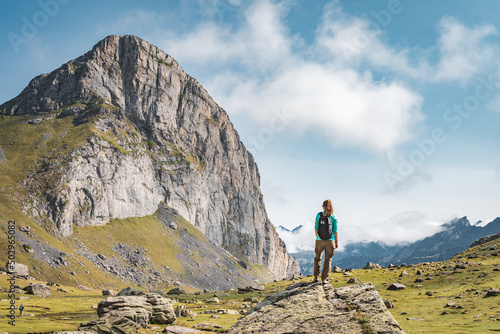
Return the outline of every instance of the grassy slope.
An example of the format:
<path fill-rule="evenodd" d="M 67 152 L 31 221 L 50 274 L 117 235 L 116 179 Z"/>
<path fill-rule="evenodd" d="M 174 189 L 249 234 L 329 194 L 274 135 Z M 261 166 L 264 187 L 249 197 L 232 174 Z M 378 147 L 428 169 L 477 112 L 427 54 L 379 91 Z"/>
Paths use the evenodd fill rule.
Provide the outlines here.
<path fill-rule="evenodd" d="M 418 265 L 399 269 L 355 270 L 350 277 L 339 273 L 330 275 L 330 281 L 334 287 L 345 286 L 350 278 L 355 277 L 362 282 L 372 282 L 383 298 L 391 300 L 395 307 L 391 312 L 407 333 L 491 333 L 499 328 L 496 319 L 500 319 L 500 296 L 484 298 L 486 290 L 490 288 L 500 289 L 500 274 L 492 269 L 500 267 L 500 257 L 488 255 L 493 252 L 482 249 L 495 245 L 500 249 L 500 240 L 495 240 L 462 253 L 453 259 L 445 262 Z M 27 317 L 20 320 L 15 328 L 8 326 L 5 318 L 0 318 L 0 331 L 7 330 L 12 333 L 23 333 L 36 326 L 37 330 L 52 330 L 75 329 L 79 323 L 96 317 L 93 307 L 102 298 L 97 291 L 87 292 L 70 287 L 65 287 L 68 291 L 68 296 L 58 292 L 46 299 L 32 296 L 29 300 L 23 301 L 27 307 L 26 314 L 32 313 L 35 317 Z M 174 308 L 179 304 L 184 305 L 199 315 L 193 319 L 179 317 L 177 325 L 192 327 L 196 324 L 205 322 L 216 323 L 227 329 L 233 325 L 241 315 L 218 314 L 219 318 L 213 318 L 211 314 L 202 314 L 206 310 L 227 309 L 242 310 L 243 300 L 249 297 L 257 298 L 260 302 L 267 296 L 282 290 L 292 283 L 288 280 L 266 284 L 266 291 L 240 294 L 235 291 L 197 295 L 192 294 L 179 297 Z M 453 273 L 447 266 L 455 267 L 456 263 L 462 263 L 469 253 L 480 253 L 480 258 L 468 260 L 470 267 Z M 394 282 L 405 284 L 407 289 L 399 291 L 388 291 L 387 286 Z M 418 276 L 425 278 L 427 274 L 431 274 L 433 278 L 422 283 L 413 283 Z M 221 300 L 221 304 L 210 304 L 205 301 L 216 296 Z M 7 301 L 0 301 L 0 313 L 6 314 Z M 0 276 L 0 286 L 5 289 L 7 285 L 6 276 Z M 463 308 L 450 308 L 445 305 L 451 302 Z M 158 327 L 153 325 L 142 332 L 155 333 L 150 327 Z M 398 277 L 403 270 L 409 273 L 406 277 Z M 417 269 L 424 272 L 423 276 L 416 275 Z M 6 298 L 6 293 L 0 293 L 0 299 Z M 432 296 L 425 295 L 427 291 L 433 292 Z M 304 281 L 311 281 L 312 277 L 306 277 Z M 424 320 L 407 320 L 407 318 L 416 318 Z M 411 287 L 416 284 L 422 284 L 422 287 Z M 487 272 L 484 277 L 479 277 L 483 273 Z M 443 315 L 443 311 L 450 312 Z"/>

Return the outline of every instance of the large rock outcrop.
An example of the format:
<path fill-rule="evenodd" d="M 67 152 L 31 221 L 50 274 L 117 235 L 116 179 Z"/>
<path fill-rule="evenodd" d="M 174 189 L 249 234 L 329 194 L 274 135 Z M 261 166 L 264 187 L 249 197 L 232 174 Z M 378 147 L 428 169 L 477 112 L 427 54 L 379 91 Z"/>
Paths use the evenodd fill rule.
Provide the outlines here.
<path fill-rule="evenodd" d="M 274 334 L 295 333 L 341 333 L 345 334 L 364 333 L 404 333 L 401 327 L 386 308 L 382 299 L 371 283 L 343 287 L 335 289 L 329 284 L 322 285 L 318 283 L 299 283 L 290 286 L 287 290 L 268 297 L 254 308 L 244 317 L 228 330 L 227 334 L 270 333 Z"/>
<path fill-rule="evenodd" d="M 106 317 L 117 318 L 122 317 L 131 320 L 145 328 L 148 323 L 161 324 L 171 324 L 176 322 L 176 316 L 170 299 L 161 296 L 153 293 L 150 293 L 142 296 L 121 296 L 109 297 L 99 302 L 97 310 L 97 313 L 100 318 L 108 318 Z"/>
<path fill-rule="evenodd" d="M 72 235 L 73 224 L 80 226 L 105 224 L 114 218 L 140 217 L 154 213 L 161 201 L 175 209 L 214 242 L 236 255 L 243 256 L 253 263 L 266 265 L 277 277 L 284 278 L 300 272 L 299 264 L 290 256 L 267 216 L 260 188 L 260 175 L 252 156 L 246 149 L 225 112 L 196 80 L 186 74 L 174 59 L 156 47 L 135 36 L 109 36 L 95 45 L 93 49 L 81 57 L 70 61 L 51 73 L 34 78 L 19 96 L 0 106 L 0 114 L 11 116 L 32 116 L 27 122 L 36 126 L 51 118 L 72 118 L 76 133 L 82 133 L 85 126 L 88 131 L 88 137 L 81 143 L 74 139 L 67 144 L 75 146 L 66 157 L 56 153 L 39 161 L 30 176 L 25 179 L 23 186 L 31 194 L 24 204 L 26 212 L 46 226 L 56 226 L 53 232 L 66 236 Z"/>

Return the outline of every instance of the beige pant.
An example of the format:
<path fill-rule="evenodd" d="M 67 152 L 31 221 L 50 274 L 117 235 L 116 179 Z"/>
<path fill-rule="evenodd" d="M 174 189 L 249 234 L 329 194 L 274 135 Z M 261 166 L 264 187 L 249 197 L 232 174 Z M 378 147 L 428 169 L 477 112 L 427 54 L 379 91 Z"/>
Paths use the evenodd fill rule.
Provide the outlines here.
<path fill-rule="evenodd" d="M 321 261 L 323 250 L 325 253 L 325 261 L 323 269 L 321 275 L 321 279 L 322 281 L 327 279 L 331 269 L 331 260 L 334 253 L 334 240 L 316 240 L 315 247 L 315 251 L 316 255 L 314 261 L 314 277 L 317 278 L 320 272 Z"/>

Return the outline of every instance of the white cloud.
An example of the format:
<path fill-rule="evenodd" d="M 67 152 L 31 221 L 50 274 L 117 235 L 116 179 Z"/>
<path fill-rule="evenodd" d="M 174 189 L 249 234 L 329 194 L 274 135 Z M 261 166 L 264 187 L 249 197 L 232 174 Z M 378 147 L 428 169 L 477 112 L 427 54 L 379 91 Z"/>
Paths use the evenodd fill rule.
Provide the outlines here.
<path fill-rule="evenodd" d="M 351 69 L 342 69 L 327 64 L 303 63 L 298 62 L 279 71 L 273 78 L 264 81 L 253 79 L 242 82 L 237 78 L 233 81 L 227 77 L 220 77 L 211 85 L 216 94 L 221 97 L 221 104 L 230 110 L 247 114 L 267 125 L 268 117 L 273 115 L 272 111 L 286 108 L 288 113 L 294 116 L 290 121 L 289 127 L 300 133 L 311 131 L 336 146 L 352 146 L 366 148 L 381 152 L 392 151 L 399 143 L 412 139 L 412 126 L 423 119 L 420 109 L 422 97 L 397 82 L 381 83 L 375 82 L 369 74 L 361 75 Z M 228 95 L 218 91 L 225 88 L 220 84 L 224 80 L 232 89 Z"/>
<path fill-rule="evenodd" d="M 389 71 L 396 74 L 424 82 L 440 82 L 440 81 L 465 83 L 491 68 L 498 68 L 499 63 L 496 56 L 498 49 L 498 44 L 487 42 L 487 38 L 497 34 L 496 28 L 492 25 L 479 25 L 471 28 L 467 27 L 455 18 L 449 17 L 443 17 L 438 26 L 440 37 L 436 45 L 426 50 L 416 48 L 412 49 L 404 48 L 399 50 L 392 47 L 385 40 L 385 32 L 377 28 L 372 21 L 351 16 L 344 12 L 338 3 L 333 3 L 326 7 L 321 24 L 318 29 L 318 47 L 324 49 L 338 61 L 353 66 L 358 66 L 366 61 L 373 69 Z M 430 60 L 432 53 L 436 53 L 438 60 L 434 65 Z"/>
<path fill-rule="evenodd" d="M 235 31 L 212 22 L 201 24 L 187 35 L 165 41 L 166 49 L 181 59 L 200 64 L 228 64 L 228 68 L 210 81 L 207 88 L 220 104 L 231 113 L 244 114 L 265 126 L 273 116 L 273 112 L 285 108 L 294 116 L 288 126 L 300 134 L 311 130 L 336 146 L 353 146 L 384 153 L 392 150 L 401 143 L 412 139 L 412 127 L 423 119 L 420 109 L 422 98 L 403 84 L 395 81 L 375 81 L 369 72 L 360 73 L 349 67 L 336 65 L 334 61 L 311 61 L 308 55 L 293 50 L 292 45 L 303 43 L 296 37 L 290 35 L 282 19 L 286 11 L 285 5 L 266 1 L 258 1 L 245 12 L 246 21 Z M 229 64 L 235 64 L 245 67 L 243 71 L 231 71 Z"/>
<path fill-rule="evenodd" d="M 438 45 L 440 53 L 440 60 L 436 67 L 434 78 L 435 80 L 454 81 L 464 82 L 476 76 L 493 65 L 498 66 L 497 53 L 498 49 L 498 45 L 486 43 L 485 39 L 490 36 L 497 34 L 496 28 L 492 25 L 482 25 L 472 28 L 467 28 L 456 19 L 451 17 L 444 17 L 441 21 L 439 26 L 441 35 Z"/>
<path fill-rule="evenodd" d="M 404 212 L 393 217 L 383 223 L 373 224 L 366 224 L 358 226 L 340 224 L 338 227 L 339 243 L 339 250 L 342 250 L 347 244 L 359 242 L 375 242 L 379 241 L 388 245 L 405 244 L 420 240 L 439 232 L 442 230 L 442 224 L 450 220 L 438 220 L 431 218 L 420 212 Z M 315 235 L 314 230 L 314 223 L 308 220 L 297 233 L 283 231 L 279 231 L 280 238 L 286 243 L 288 251 L 292 253 L 303 251 L 310 251 L 314 250 Z"/>
<path fill-rule="evenodd" d="M 282 60 L 290 57 L 292 39 L 287 34 L 287 28 L 282 24 L 281 19 L 287 11 L 283 4 L 276 4 L 269 1 L 256 1 L 253 5 L 247 8 L 244 13 L 245 21 L 235 30 L 231 25 L 223 25 L 213 22 L 202 22 L 187 34 L 175 37 L 170 36 L 162 41 L 162 45 L 176 58 L 191 62 L 196 62 L 198 66 L 221 64 L 229 65 L 236 62 L 245 65 L 254 71 L 260 69 L 269 70 L 279 65 Z"/>
<path fill-rule="evenodd" d="M 344 12 L 338 3 L 334 2 L 326 6 L 321 23 L 318 28 L 317 37 L 317 42 L 318 52 L 325 51 L 329 56 L 333 56 L 335 61 L 341 63 L 351 66 L 359 66 L 365 61 L 375 68 L 394 71 L 412 77 L 418 77 L 422 75 L 422 70 L 427 66 L 422 64 L 416 67 L 410 66 L 408 57 L 409 50 L 405 49 L 401 50 L 396 50 L 383 41 L 384 32 L 375 26 L 372 21 L 351 16 Z M 425 70 L 426 73 L 430 71 Z"/>
<path fill-rule="evenodd" d="M 441 226 L 445 221 L 439 221 L 430 217 L 423 213 L 422 212 L 404 212 L 397 215 L 382 223 L 376 224 L 366 224 L 359 226 L 345 226 L 342 231 L 343 236 L 344 243 L 364 241 L 381 241 L 388 245 L 402 244 L 417 241 L 441 231 Z"/>

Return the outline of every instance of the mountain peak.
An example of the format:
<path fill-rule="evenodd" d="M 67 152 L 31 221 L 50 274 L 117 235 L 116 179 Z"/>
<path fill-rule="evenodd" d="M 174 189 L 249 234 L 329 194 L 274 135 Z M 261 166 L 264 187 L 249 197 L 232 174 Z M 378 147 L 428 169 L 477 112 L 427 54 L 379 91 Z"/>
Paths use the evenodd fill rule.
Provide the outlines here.
<path fill-rule="evenodd" d="M 155 46 L 135 36 L 123 36 L 111 35 L 100 41 L 87 53 L 64 64 L 50 73 L 35 77 L 18 96 L 0 106 L 0 113 L 9 116 L 27 116 L 16 122 L 39 128 L 41 143 L 52 137 L 61 138 L 32 165 L 22 184 L 29 196 L 24 202 L 28 212 L 34 212 L 44 226 L 50 226 L 63 237 L 73 234 L 73 226 L 104 225 L 111 220 L 150 215 L 156 212 L 160 203 L 164 202 L 201 231 L 212 241 L 235 255 L 243 257 L 253 263 L 266 265 L 277 277 L 288 277 L 300 271 L 295 260 L 290 257 L 267 216 L 260 188 L 260 175 L 252 156 L 242 143 L 227 114 L 195 79 L 186 74 L 173 58 Z M 62 122 L 68 127 L 60 133 L 44 132 L 46 128 L 52 129 Z M 76 132 L 82 136 L 76 141 L 66 142 L 66 134 Z M 61 155 L 59 149 L 52 149 L 61 143 L 67 154 Z M 9 161 L 9 151 L 4 153 Z M 18 147 L 23 150 L 32 148 Z"/>
<path fill-rule="evenodd" d="M 468 216 L 464 216 L 464 217 L 452 219 L 452 220 L 448 222 L 443 225 L 444 226 L 455 228 L 470 227 L 472 226 L 470 222 L 467 217 Z"/>
<path fill-rule="evenodd" d="M 121 36 L 111 35 L 96 43 L 92 49 L 83 55 L 64 64 L 59 68 L 50 73 L 37 76 L 29 84 L 20 95 L 0 106 L 0 110 L 7 115 L 26 115 L 33 114 L 37 115 L 51 113 L 79 103 L 89 105 L 101 99 L 106 103 L 114 106 L 124 111 L 128 118 L 140 125 L 152 119 L 151 110 L 143 107 L 150 107 L 154 109 L 169 102 L 169 97 L 165 94 L 171 87 L 180 90 L 186 82 L 197 82 L 186 74 L 174 59 L 157 47 L 136 36 L 130 35 Z M 208 98 L 208 93 L 200 86 L 203 95 Z M 179 101 L 171 101 L 174 105 Z M 216 105 L 212 100 L 211 105 Z"/>

